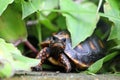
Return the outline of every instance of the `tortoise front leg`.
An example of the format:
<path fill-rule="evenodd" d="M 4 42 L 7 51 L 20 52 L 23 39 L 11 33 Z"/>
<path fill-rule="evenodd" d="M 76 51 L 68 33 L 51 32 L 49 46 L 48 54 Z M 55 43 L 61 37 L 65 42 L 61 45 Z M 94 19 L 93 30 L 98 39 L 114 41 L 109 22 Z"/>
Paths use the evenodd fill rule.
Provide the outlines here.
<path fill-rule="evenodd" d="M 60 54 L 59 60 L 61 64 L 62 64 L 66 71 L 66 72 L 70 72 L 71 70 L 71 65 L 69 60 L 65 54 Z"/>
<path fill-rule="evenodd" d="M 67 72 L 70 72 L 71 70 L 71 65 L 69 60 L 65 54 L 64 53 L 60 53 L 57 58 L 54 56 L 50 56 L 48 59 L 52 64 L 60 66 L 64 68 L 65 68 L 66 73 Z"/>
<path fill-rule="evenodd" d="M 42 65 L 47 58 L 49 57 L 50 51 L 48 47 L 46 47 L 42 49 L 38 54 L 36 58 L 39 59 L 40 59 L 40 62 L 37 66 L 33 67 L 32 66 L 32 71 L 41 71 L 42 69 Z"/>

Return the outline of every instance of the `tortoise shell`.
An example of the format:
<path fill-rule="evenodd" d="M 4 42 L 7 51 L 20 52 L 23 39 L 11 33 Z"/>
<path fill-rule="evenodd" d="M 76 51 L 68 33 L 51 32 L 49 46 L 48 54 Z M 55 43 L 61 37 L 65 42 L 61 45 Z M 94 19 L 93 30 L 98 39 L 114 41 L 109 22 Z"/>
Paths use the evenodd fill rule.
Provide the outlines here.
<path fill-rule="evenodd" d="M 44 60 L 49 60 L 52 64 L 64 67 L 66 71 L 66 72 L 70 72 L 72 68 L 73 69 L 85 69 L 87 68 L 93 63 L 104 56 L 105 56 L 104 50 L 105 48 L 103 42 L 96 36 L 92 36 L 88 38 L 84 41 L 79 44 L 74 48 L 72 48 L 71 40 L 69 34 L 63 31 L 59 32 L 48 38 L 44 41 L 41 43 L 42 49 L 37 56 L 37 58 L 41 59 L 41 62 L 39 66 L 40 68 L 41 66 L 44 62 Z M 38 69 L 38 66 L 37 67 Z"/>

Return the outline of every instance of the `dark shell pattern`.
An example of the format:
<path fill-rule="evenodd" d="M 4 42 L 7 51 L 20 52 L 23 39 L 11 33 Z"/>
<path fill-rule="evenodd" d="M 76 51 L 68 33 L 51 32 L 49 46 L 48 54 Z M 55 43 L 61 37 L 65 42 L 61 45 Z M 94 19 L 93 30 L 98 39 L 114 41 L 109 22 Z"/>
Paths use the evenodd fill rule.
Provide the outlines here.
<path fill-rule="evenodd" d="M 41 43 L 42 49 L 39 53 L 37 57 L 37 58 L 42 59 L 40 64 L 39 66 L 40 68 L 45 59 L 47 59 L 52 63 L 56 65 L 61 66 L 65 68 L 66 72 L 70 72 L 72 67 L 71 64 L 73 64 L 76 66 L 73 68 L 85 69 L 87 68 L 93 63 L 104 56 L 105 56 L 105 47 L 102 41 L 96 36 L 92 36 L 88 38 L 84 41 L 79 44 L 74 48 L 72 48 L 72 45 L 71 40 L 68 33 L 67 33 L 63 31 L 59 32 L 48 38 L 44 41 Z M 37 67 L 38 69 L 38 66 Z"/>

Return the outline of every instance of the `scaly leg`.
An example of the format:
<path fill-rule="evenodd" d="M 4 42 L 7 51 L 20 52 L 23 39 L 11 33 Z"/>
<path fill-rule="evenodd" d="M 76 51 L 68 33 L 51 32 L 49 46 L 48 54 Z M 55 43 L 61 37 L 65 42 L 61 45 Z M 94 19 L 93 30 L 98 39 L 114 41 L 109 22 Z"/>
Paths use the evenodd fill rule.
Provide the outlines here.
<path fill-rule="evenodd" d="M 41 71 L 42 70 L 42 66 L 41 66 L 44 62 L 49 56 L 50 52 L 48 47 L 46 47 L 42 49 L 38 54 L 36 58 L 41 60 L 39 61 L 41 62 L 37 65 L 38 66 L 32 67 L 32 71 Z"/>
<path fill-rule="evenodd" d="M 55 57 L 51 56 L 47 59 L 51 62 L 51 63 L 55 65 L 62 66 L 64 68 L 65 68 L 66 73 L 67 72 L 70 72 L 71 70 L 71 65 L 69 60 L 65 54 L 64 53 L 60 53 L 57 58 L 54 56 Z"/>
<path fill-rule="evenodd" d="M 59 59 L 58 59 L 63 66 L 65 68 L 66 72 L 70 72 L 71 70 L 71 65 L 69 60 L 66 56 L 65 54 L 60 54 L 60 55 Z"/>

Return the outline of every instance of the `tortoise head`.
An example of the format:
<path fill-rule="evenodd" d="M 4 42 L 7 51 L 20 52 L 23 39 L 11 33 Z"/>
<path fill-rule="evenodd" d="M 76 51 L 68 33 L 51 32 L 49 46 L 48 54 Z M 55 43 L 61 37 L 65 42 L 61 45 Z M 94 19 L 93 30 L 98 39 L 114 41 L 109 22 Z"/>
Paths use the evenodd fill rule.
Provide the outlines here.
<path fill-rule="evenodd" d="M 66 41 L 67 38 L 69 38 L 69 35 L 65 32 L 63 31 L 56 34 L 53 34 L 52 39 L 50 45 L 50 47 L 54 49 L 59 49 L 59 50 L 63 49 L 61 50 L 65 49 Z"/>

